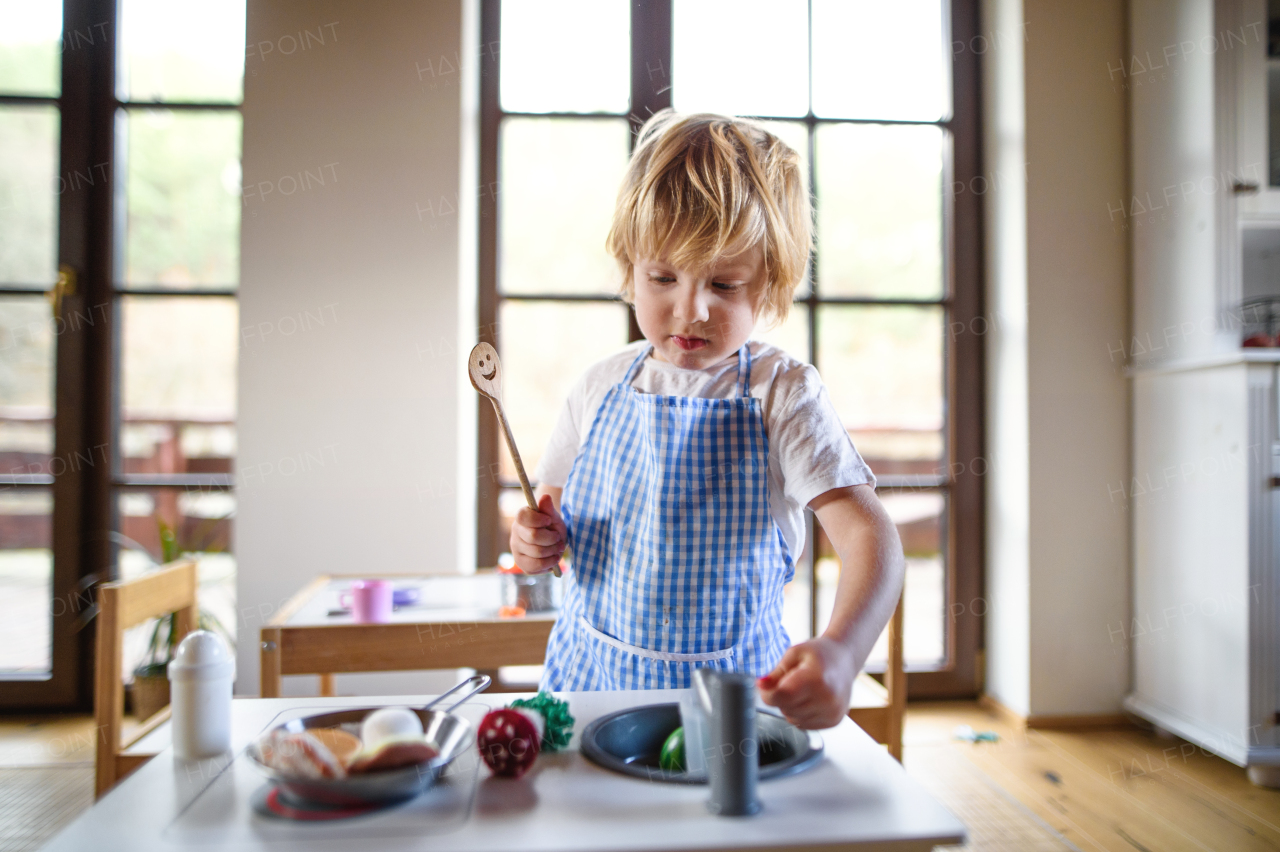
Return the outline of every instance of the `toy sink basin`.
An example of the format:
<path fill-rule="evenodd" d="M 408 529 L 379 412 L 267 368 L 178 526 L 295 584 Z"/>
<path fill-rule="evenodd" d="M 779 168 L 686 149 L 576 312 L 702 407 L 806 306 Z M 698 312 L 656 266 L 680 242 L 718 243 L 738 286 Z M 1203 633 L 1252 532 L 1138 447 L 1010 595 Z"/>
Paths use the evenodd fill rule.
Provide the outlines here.
<path fill-rule="evenodd" d="M 691 784 L 706 784 L 706 773 L 668 772 L 660 768 L 659 757 L 663 742 L 682 724 L 678 703 L 669 703 L 630 708 L 598 718 L 586 727 L 581 737 L 581 752 L 591 761 L 604 768 L 646 780 Z M 759 747 L 759 779 L 764 780 L 796 774 L 816 765 L 822 759 L 823 741 L 816 732 L 801 730 L 772 712 L 757 710 L 757 736 Z"/>

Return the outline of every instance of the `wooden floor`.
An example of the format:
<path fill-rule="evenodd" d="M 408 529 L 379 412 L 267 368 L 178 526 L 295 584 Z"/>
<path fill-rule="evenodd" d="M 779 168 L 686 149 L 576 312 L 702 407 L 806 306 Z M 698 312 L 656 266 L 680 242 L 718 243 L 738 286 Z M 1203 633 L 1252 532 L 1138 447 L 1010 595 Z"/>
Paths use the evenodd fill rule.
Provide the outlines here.
<path fill-rule="evenodd" d="M 28 717 L 0 717 L 0 852 L 25 852 L 36 849 L 83 810 L 92 804 L 94 784 L 94 724 L 92 716 Z"/>
<path fill-rule="evenodd" d="M 972 703 L 911 704 L 906 721 L 904 759 L 906 769 L 969 825 L 972 839 L 966 848 L 975 850 L 1054 849 L 1162 852 L 1181 850 L 1280 850 L 1280 791 L 1257 788 L 1248 782 L 1244 770 L 1178 739 L 1164 739 L 1135 727 L 1089 732 L 1019 731 Z M 955 727 L 962 724 L 1001 735 L 998 743 L 963 743 L 951 738 Z"/>
<path fill-rule="evenodd" d="M 1166 740 L 1136 728 L 1076 733 L 1017 730 L 971 702 L 910 705 L 905 730 L 905 764 L 908 771 L 969 827 L 970 839 L 963 849 L 978 852 L 1040 852 L 1050 850 L 1106 850 L 1110 852 L 1174 852 L 1178 850 L 1280 850 L 1280 792 L 1253 787 L 1241 769 L 1179 740 Z M 0 717 L 0 852 L 24 852 L 35 849 L 92 801 L 93 722 L 91 717 Z M 1000 742 L 971 744 L 952 738 L 958 724 L 999 734 Z"/>

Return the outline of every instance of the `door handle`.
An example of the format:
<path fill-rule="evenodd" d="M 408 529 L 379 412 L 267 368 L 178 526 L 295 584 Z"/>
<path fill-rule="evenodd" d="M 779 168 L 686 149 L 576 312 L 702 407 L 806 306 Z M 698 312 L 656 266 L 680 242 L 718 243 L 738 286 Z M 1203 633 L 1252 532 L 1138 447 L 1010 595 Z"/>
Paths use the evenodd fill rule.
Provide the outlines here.
<path fill-rule="evenodd" d="M 45 295 L 50 304 L 55 322 L 60 319 L 62 303 L 65 297 L 76 295 L 76 273 L 74 268 L 67 264 L 60 264 L 56 282 L 51 290 L 47 291 Z"/>

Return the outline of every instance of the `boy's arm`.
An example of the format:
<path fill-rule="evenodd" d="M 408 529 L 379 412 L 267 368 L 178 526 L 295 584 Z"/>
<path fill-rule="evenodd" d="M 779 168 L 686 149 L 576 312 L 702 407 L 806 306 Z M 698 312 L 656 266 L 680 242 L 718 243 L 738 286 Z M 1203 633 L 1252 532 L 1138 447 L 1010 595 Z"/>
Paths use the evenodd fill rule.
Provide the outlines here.
<path fill-rule="evenodd" d="M 905 574 L 905 563 L 897 529 L 870 485 L 859 485 L 826 492 L 813 500 L 810 505 L 835 549 L 842 566 L 832 614 L 824 635 L 844 644 L 852 652 L 855 674 L 861 670 L 874 645 L 891 617 L 901 593 Z"/>
<path fill-rule="evenodd" d="M 540 502 L 542 495 L 551 495 L 554 507 L 559 511 L 563 489 L 562 487 L 556 487 L 540 484 L 535 490 L 535 496 Z"/>
<path fill-rule="evenodd" d="M 842 567 L 831 619 L 822 636 L 789 648 L 775 670 L 759 681 L 764 702 L 779 708 L 788 719 L 804 728 L 834 727 L 847 712 L 853 681 L 893 612 L 902 589 L 905 567 L 898 533 L 870 485 L 859 485 L 827 491 L 809 503 L 840 558 Z"/>

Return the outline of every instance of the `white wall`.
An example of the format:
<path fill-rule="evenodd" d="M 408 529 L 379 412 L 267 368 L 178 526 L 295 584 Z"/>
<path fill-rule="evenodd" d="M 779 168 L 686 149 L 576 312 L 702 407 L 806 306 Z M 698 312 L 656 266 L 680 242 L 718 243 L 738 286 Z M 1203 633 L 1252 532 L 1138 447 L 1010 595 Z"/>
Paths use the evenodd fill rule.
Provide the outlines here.
<path fill-rule="evenodd" d="M 1111 219 L 1107 205 L 1122 198 L 1127 185 L 1126 95 L 1107 70 L 1126 54 L 1124 0 L 1031 0 L 1026 6 L 1032 34 L 1026 62 L 1028 189 L 1028 347 L 1030 462 L 1031 715 L 1116 713 L 1128 688 L 1129 656 L 1113 642 L 1110 628 L 1123 622 L 1129 611 L 1129 516 L 1111 489 L 1124 482 L 1129 472 L 1128 383 L 1112 350 L 1127 334 L 1129 301 L 1128 234 Z"/>
<path fill-rule="evenodd" d="M 474 110 L 463 102 L 475 89 L 460 70 L 463 45 L 476 41 L 465 3 L 402 0 L 365 4 L 320 0 L 249 0 L 244 108 L 242 263 L 238 477 L 238 692 L 258 693 L 258 629 L 280 604 L 317 574 L 359 571 L 452 572 L 474 566 L 472 466 L 474 396 L 461 371 L 474 326 L 474 284 L 471 257 L 460 261 L 460 245 L 475 246 L 466 230 L 474 222 L 463 174 L 463 139 L 471 139 Z M 444 675 L 339 676 L 340 692 L 428 692 Z M 315 681 L 286 682 L 286 692 L 312 692 Z"/>
<path fill-rule="evenodd" d="M 1001 176 L 986 197 L 985 248 L 987 311 L 993 318 L 986 348 L 987 370 L 986 440 L 992 458 L 987 486 L 986 661 L 986 691 L 1020 714 L 1027 714 L 1030 645 L 1029 636 L 1028 549 L 1029 545 L 1028 444 L 1026 193 L 1026 122 L 1023 71 L 1025 49 L 1022 4 L 1014 0 L 985 0 L 982 7 L 983 28 L 997 44 L 983 62 L 984 162 L 986 171 Z"/>
<path fill-rule="evenodd" d="M 984 60 L 986 168 L 994 173 L 987 209 L 987 293 L 994 331 L 988 339 L 988 445 L 993 457 L 993 477 L 988 486 L 987 691 L 1017 712 L 1031 716 L 1118 713 L 1129 679 L 1127 650 L 1115 646 L 1109 628 L 1124 622 L 1129 610 L 1128 515 L 1111 491 L 1128 477 L 1128 392 L 1121 361 L 1112 356 L 1128 329 L 1128 235 L 1107 213 L 1126 194 L 1126 90 L 1107 75 L 1125 54 L 1124 0 L 1081 0 L 1068 4 L 1046 0 L 987 0 L 983 28 L 999 32 Z"/>

